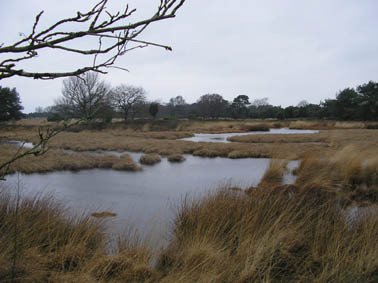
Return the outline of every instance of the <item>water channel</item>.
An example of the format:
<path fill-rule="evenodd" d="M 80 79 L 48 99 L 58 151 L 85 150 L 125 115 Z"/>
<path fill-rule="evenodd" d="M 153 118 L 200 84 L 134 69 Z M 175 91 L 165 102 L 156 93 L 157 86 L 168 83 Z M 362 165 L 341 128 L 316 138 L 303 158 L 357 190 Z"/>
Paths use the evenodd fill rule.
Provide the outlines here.
<path fill-rule="evenodd" d="M 165 236 L 168 226 L 174 218 L 181 201 L 186 197 L 198 197 L 222 186 L 227 185 L 246 187 L 257 185 L 261 179 L 269 165 L 270 159 L 262 158 L 229 159 L 225 158 L 205 158 L 186 155 L 186 161 L 182 163 L 171 163 L 164 157 L 160 163 L 153 166 L 143 166 L 143 170 L 139 172 L 127 172 L 108 169 L 95 169 L 76 172 L 62 171 L 43 174 L 15 174 L 8 176 L 6 181 L 1 185 L 11 189 L 17 187 L 19 179 L 22 193 L 24 197 L 31 197 L 41 193 L 51 195 L 57 200 L 65 204 L 73 210 L 80 213 L 84 211 L 89 213 L 101 211 L 113 211 L 117 216 L 106 220 L 112 231 L 117 232 L 123 232 L 126 227 L 133 227 L 140 233 L 144 235 L 153 234 L 161 239 Z M 206 134 L 196 134 L 192 141 L 210 141 L 227 142 L 228 136 L 252 134 L 248 133 Z M 298 161 L 291 161 L 288 165 L 288 172 L 284 177 L 284 183 L 293 183 L 296 179 L 290 172 L 298 166 Z M 269 134 L 314 133 L 318 131 L 291 130 L 285 129 L 272 129 Z M 100 155 L 107 154 L 120 155 L 124 153 L 113 151 L 95 151 L 90 154 Z M 136 162 L 142 153 L 129 153 Z M 70 150 L 65 152 L 75 154 Z M 260 132 L 253 132 L 253 134 L 260 134 Z"/>
<path fill-rule="evenodd" d="M 285 128 L 273 129 L 273 128 L 268 131 L 257 131 L 238 133 L 226 133 L 214 134 L 200 133 L 196 134 L 195 133 L 193 137 L 185 138 L 181 139 L 183 140 L 197 142 L 214 142 L 229 143 L 228 138 L 232 136 L 257 135 L 270 134 L 274 135 L 275 134 L 312 134 L 319 133 L 319 131 L 317 130 L 301 130 Z"/>
<path fill-rule="evenodd" d="M 233 160 L 225 158 L 203 158 L 191 156 L 186 156 L 186 161 L 178 164 L 169 162 L 164 157 L 161 163 L 151 166 L 143 166 L 143 170 L 139 172 L 125 172 L 101 169 L 85 170 L 77 172 L 63 171 L 44 174 L 15 174 L 8 176 L 4 186 L 11 188 L 17 188 L 18 176 L 23 196 L 27 197 L 42 193 L 51 195 L 59 201 L 79 212 L 85 211 L 90 213 L 100 211 L 110 211 L 116 213 L 116 217 L 106 220 L 114 232 L 121 232 L 130 225 L 144 235 L 153 234 L 160 234 L 163 238 L 168 225 L 173 219 L 178 206 L 185 196 L 198 197 L 220 186 L 230 184 L 237 186 L 246 187 L 256 185 L 260 180 L 269 165 L 269 159 L 254 159 L 250 158 Z M 284 182 L 290 182 L 294 180 L 291 174 L 287 174 Z M 295 167 L 295 161 L 288 167 Z"/>

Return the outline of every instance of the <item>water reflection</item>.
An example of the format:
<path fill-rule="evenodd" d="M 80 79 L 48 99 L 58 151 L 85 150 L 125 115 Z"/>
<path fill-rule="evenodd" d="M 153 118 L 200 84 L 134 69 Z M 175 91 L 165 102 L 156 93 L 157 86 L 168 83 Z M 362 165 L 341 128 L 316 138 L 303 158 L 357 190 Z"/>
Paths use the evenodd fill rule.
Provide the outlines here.
<path fill-rule="evenodd" d="M 184 163 L 169 163 L 165 157 L 161 163 L 151 166 L 144 166 L 141 172 L 125 172 L 102 169 L 85 170 L 77 172 L 63 171 L 44 174 L 32 174 L 28 175 L 20 174 L 21 185 L 24 196 L 33 196 L 37 193 L 43 192 L 52 195 L 58 200 L 73 208 L 77 212 L 86 211 L 90 213 L 104 210 L 114 212 L 118 216 L 106 220 L 110 226 L 112 231 L 121 232 L 130 224 L 138 230 L 142 235 L 153 234 L 162 241 L 167 230 L 167 226 L 173 218 L 182 198 L 186 196 L 198 197 L 209 191 L 225 184 L 244 187 L 253 186 L 258 184 L 269 165 L 270 159 L 262 159 L 248 158 L 244 159 L 210 158 L 204 158 L 187 155 Z M 17 187 L 17 173 L 7 177 L 5 184 L 9 187 Z M 294 181 L 294 176 L 288 172 L 283 181 L 289 183 Z M 126 152 L 92 152 L 92 154 L 109 154 L 120 155 Z M 288 164 L 291 169 L 297 166 L 299 162 L 293 161 Z M 138 160 L 141 153 L 131 153 L 134 160 Z"/>
<path fill-rule="evenodd" d="M 223 158 L 202 158 L 190 156 L 186 156 L 186 162 L 179 164 L 171 164 L 164 158 L 161 163 L 151 167 L 146 167 L 140 172 L 122 172 L 111 170 L 96 169 L 77 172 L 71 172 L 67 171 L 42 174 L 21 175 L 21 181 L 25 196 L 34 194 L 41 191 L 51 193 L 58 199 L 77 209 L 89 209 L 94 211 L 103 210 L 109 210 L 114 212 L 118 215 L 114 221 L 115 226 L 120 229 L 128 222 L 132 222 L 140 230 L 145 231 L 150 224 L 157 221 L 167 222 L 175 213 L 170 206 L 177 203 L 185 194 L 198 195 L 225 183 L 230 183 L 242 186 L 256 185 L 263 175 L 269 164 L 269 159 L 244 159 L 234 160 Z M 17 178 L 15 173 L 7 178 L 6 185 L 16 186 Z"/>

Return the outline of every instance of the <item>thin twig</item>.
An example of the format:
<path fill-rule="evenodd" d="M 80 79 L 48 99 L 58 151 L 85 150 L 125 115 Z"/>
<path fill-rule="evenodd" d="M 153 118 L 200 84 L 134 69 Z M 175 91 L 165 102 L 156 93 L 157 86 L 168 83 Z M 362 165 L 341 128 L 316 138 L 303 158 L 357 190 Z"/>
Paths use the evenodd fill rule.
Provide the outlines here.
<path fill-rule="evenodd" d="M 86 12 L 77 12 L 76 16 L 60 20 L 44 30 L 38 31 L 40 20 L 43 14 L 43 11 L 36 16 L 31 32 L 23 38 L 15 43 L 8 46 L 0 45 L 0 54 L 9 54 L 10 58 L 6 59 L 0 63 L 0 80 L 15 76 L 27 77 L 37 79 L 53 79 L 61 77 L 76 76 L 91 71 L 106 73 L 105 69 L 111 67 L 119 57 L 132 50 L 148 46 L 152 46 L 161 47 L 167 50 L 172 50 L 171 47 L 147 41 L 136 39 L 149 25 L 155 22 L 175 17 L 178 9 L 184 4 L 185 0 L 160 0 L 160 3 L 154 15 L 149 18 L 130 23 L 130 19 L 137 9 L 130 9 L 127 4 L 125 10 L 121 12 L 111 13 L 105 9 L 109 0 L 100 0 L 93 8 Z M 58 50 L 68 53 L 73 53 L 94 56 L 93 64 L 65 72 L 40 72 L 24 70 L 19 64 L 37 57 L 39 51 L 48 49 Z M 92 37 L 100 37 L 97 48 L 90 49 L 80 48 L 80 44 L 73 46 L 72 42 L 78 40 L 84 41 Z M 87 23 L 87 27 L 79 30 L 75 29 L 71 31 L 62 31 L 64 25 L 70 23 L 75 23 L 79 26 Z M 98 60 L 98 54 L 110 54 L 102 61 Z M 126 48 L 129 42 L 142 44 L 131 48 Z M 104 44 L 101 40 L 101 38 L 108 38 L 110 42 Z M 106 17 L 106 19 L 101 21 L 100 19 Z"/>

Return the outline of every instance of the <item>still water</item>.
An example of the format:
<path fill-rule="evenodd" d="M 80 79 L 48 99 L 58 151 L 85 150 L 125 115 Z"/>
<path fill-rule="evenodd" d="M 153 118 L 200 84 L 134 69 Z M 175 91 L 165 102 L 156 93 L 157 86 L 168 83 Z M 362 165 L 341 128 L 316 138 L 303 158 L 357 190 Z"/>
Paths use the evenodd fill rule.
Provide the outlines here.
<path fill-rule="evenodd" d="M 44 174 L 15 174 L 8 176 L 4 186 L 15 188 L 19 177 L 23 196 L 33 196 L 38 193 L 47 193 L 68 206 L 77 212 L 85 211 L 90 213 L 105 210 L 113 212 L 118 216 L 106 220 L 112 231 L 117 232 L 123 232 L 126 227 L 132 227 L 143 235 L 164 233 L 173 219 L 179 205 L 185 196 L 198 197 L 207 192 L 225 184 L 246 187 L 258 184 L 269 164 L 270 159 L 261 159 L 249 158 L 245 159 L 207 158 L 196 157 L 188 155 L 184 163 L 169 163 L 165 157 L 161 163 L 151 166 L 143 166 L 143 170 L 139 172 L 127 172 L 101 169 L 85 170 L 77 172 L 63 171 Z M 289 183 L 294 181 L 292 174 L 287 174 L 284 182 Z M 288 167 L 293 168 L 298 165 L 296 161 L 290 163 Z M 132 154 L 133 159 L 137 159 L 141 154 Z M 157 237 L 164 237 L 164 234 Z"/>
<path fill-rule="evenodd" d="M 315 130 L 300 130 L 285 128 L 281 128 L 279 129 L 271 129 L 268 131 L 258 131 L 238 133 L 230 133 L 212 134 L 208 134 L 200 133 L 196 134 L 192 137 L 181 139 L 183 140 L 195 142 L 215 142 L 228 143 L 230 142 L 226 139 L 232 136 L 256 135 L 267 134 L 312 134 L 319 133 L 319 131 Z"/>

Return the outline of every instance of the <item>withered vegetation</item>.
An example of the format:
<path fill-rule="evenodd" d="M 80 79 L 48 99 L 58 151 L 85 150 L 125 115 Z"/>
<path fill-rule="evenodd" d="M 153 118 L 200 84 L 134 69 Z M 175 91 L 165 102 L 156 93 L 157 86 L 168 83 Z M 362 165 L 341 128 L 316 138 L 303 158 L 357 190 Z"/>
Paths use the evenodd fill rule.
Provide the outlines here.
<path fill-rule="evenodd" d="M 50 144 L 51 149 L 44 155 L 37 158 L 28 157 L 12 169 L 27 172 L 90 168 L 108 168 L 131 170 L 139 169 L 129 155 L 118 156 L 88 154 L 82 151 L 103 149 L 140 151 L 168 156 L 173 160 L 180 160 L 182 152 L 202 156 L 222 156 L 232 158 L 259 156 L 275 157 L 258 186 L 249 188 L 223 187 L 200 199 L 185 198 L 176 213 L 168 245 L 156 253 L 145 243 L 126 236 L 110 253 L 106 247 L 106 234 L 100 219 L 84 215 L 73 215 L 55 201 L 45 197 L 20 199 L 4 190 L 0 192 L 0 279 L 4 281 L 33 282 L 267 282 L 376 282 L 378 278 L 378 151 L 378 131 L 366 129 L 358 123 L 334 123 L 333 128 L 320 122 L 313 122 L 312 127 L 321 126 L 321 133 L 310 137 L 300 135 L 280 136 L 278 142 L 272 140 L 273 136 L 245 136 L 241 141 L 227 144 L 197 143 L 175 140 L 179 137 L 216 126 L 220 132 L 226 132 L 226 127 L 232 128 L 235 122 L 203 123 L 186 121 L 170 130 L 151 131 L 156 125 L 132 128 L 81 129 L 77 131 L 63 133 Z M 34 126 L 23 125 L 1 130 L 1 138 L 33 141 Z M 289 158 L 302 161 L 295 171 L 297 179 L 294 185 L 282 185 L 282 180 Z M 16 148 L 11 145 L 1 145 L 1 159 L 11 156 Z M 98 217 L 110 216 L 111 212 L 99 212 Z M 63 149 L 75 150 L 71 154 Z M 307 127 L 311 122 L 303 122 Z"/>

